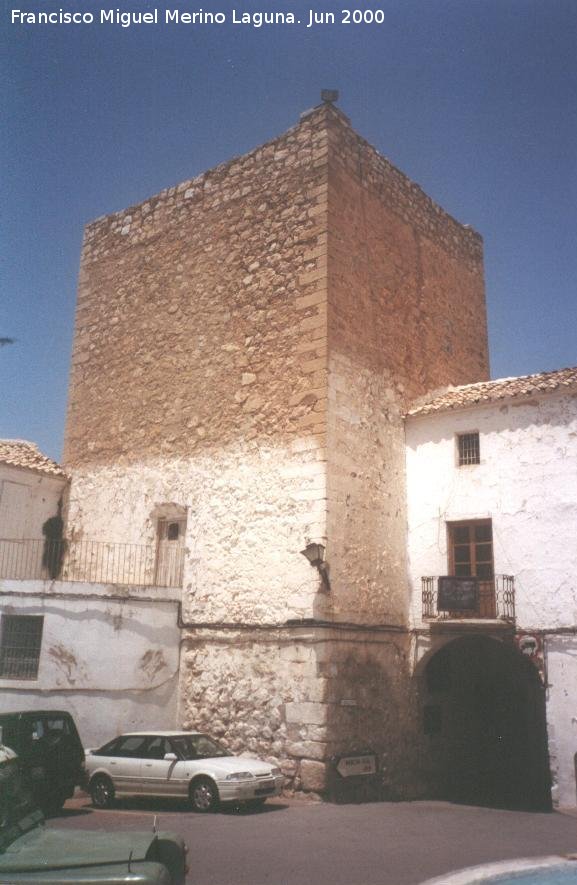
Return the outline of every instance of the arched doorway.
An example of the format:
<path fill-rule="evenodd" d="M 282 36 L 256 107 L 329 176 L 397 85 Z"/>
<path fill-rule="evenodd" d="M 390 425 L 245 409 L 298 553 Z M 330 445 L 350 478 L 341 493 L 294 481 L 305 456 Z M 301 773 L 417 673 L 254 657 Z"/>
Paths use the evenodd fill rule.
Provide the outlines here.
<path fill-rule="evenodd" d="M 549 810 L 551 805 L 544 690 L 534 665 L 511 645 L 488 638 L 476 636 L 456 639 L 444 646 L 429 659 L 422 676 L 423 724 L 427 775 L 433 794 L 440 798 L 461 803 L 531 810 Z"/>

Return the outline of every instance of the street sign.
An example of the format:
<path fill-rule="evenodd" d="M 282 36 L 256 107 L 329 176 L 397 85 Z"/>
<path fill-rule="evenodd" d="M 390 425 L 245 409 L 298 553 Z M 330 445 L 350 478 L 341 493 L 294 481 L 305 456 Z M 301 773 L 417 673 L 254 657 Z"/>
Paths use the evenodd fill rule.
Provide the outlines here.
<path fill-rule="evenodd" d="M 373 754 L 368 754 L 364 755 L 341 756 L 335 766 L 337 771 L 343 778 L 362 775 L 374 775 L 377 771 L 377 757 Z"/>

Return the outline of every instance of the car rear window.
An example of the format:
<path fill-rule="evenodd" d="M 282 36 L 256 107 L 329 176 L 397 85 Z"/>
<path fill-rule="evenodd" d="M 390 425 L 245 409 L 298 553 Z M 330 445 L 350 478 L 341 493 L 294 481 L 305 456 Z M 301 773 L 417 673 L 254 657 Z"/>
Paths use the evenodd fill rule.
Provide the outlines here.
<path fill-rule="evenodd" d="M 201 758 L 211 758 L 228 756 L 232 755 L 227 751 L 214 740 L 207 735 L 201 734 L 193 735 L 181 735 L 171 737 L 171 742 L 177 753 L 182 759 L 191 760 Z"/>
<path fill-rule="evenodd" d="M 39 739 L 49 734 L 53 734 L 76 735 L 76 730 L 71 720 L 67 717 L 50 714 L 30 720 L 30 727 L 35 737 Z"/>
<path fill-rule="evenodd" d="M 104 745 L 96 750 L 91 751 L 93 755 L 101 755 L 106 756 L 115 755 L 116 746 L 120 738 L 115 738 Z"/>

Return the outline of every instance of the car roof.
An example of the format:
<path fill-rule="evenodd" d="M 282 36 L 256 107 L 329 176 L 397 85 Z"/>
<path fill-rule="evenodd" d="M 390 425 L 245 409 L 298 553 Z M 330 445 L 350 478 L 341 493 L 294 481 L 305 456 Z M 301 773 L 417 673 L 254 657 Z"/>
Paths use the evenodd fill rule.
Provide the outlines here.
<path fill-rule="evenodd" d="M 48 716 L 59 716 L 72 718 L 70 713 L 67 711 L 56 709 L 33 709 L 35 710 L 26 709 L 24 710 L 18 710 L 0 713 L 0 719 L 29 717 Z"/>
<path fill-rule="evenodd" d="M 197 735 L 204 734 L 201 732 L 194 731 L 160 730 L 156 731 L 142 730 L 143 731 L 131 732 L 124 732 L 117 737 L 140 736 L 167 737 L 186 736 Z"/>

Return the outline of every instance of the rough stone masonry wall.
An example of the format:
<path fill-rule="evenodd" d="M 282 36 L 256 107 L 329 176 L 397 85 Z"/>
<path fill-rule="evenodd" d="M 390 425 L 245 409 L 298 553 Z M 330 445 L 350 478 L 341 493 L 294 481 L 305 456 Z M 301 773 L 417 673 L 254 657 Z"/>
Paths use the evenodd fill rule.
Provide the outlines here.
<path fill-rule="evenodd" d="M 302 758 L 314 754 L 313 746 L 323 751 L 325 744 L 313 744 L 312 741 L 326 741 L 326 729 L 321 725 L 303 723 L 303 719 L 318 718 L 318 708 L 323 698 L 323 683 L 318 677 L 315 647 L 311 640 L 311 631 L 296 630 L 248 631 L 234 630 L 225 634 L 195 628 L 187 634 L 183 650 L 182 711 L 180 716 L 183 727 L 208 731 L 216 736 L 233 752 L 245 752 L 269 759 L 280 765 L 292 789 L 318 789 L 318 784 L 310 781 L 311 765 L 307 774 L 307 762 L 301 765 Z"/>
<path fill-rule="evenodd" d="M 406 624 L 408 613 L 404 444 L 401 416 L 410 398 L 447 384 L 461 384 L 488 378 L 488 362 L 481 237 L 459 224 L 351 129 L 345 116 L 334 110 L 329 125 L 328 349 L 329 387 L 327 492 L 329 509 L 328 526 L 333 616 L 356 622 Z"/>
<path fill-rule="evenodd" d="M 182 689 L 184 701 L 181 714 L 183 727 L 212 731 L 232 752 L 248 752 L 273 761 L 282 767 L 288 790 L 330 795 L 336 786 L 331 756 L 361 750 L 375 752 L 382 767 L 383 796 L 392 797 L 411 796 L 412 776 L 407 762 L 413 752 L 411 714 L 412 707 L 407 700 L 408 668 L 407 637 L 374 631 L 339 630 L 296 626 L 289 630 L 237 630 L 225 635 L 199 628 L 189 631 L 184 644 Z"/>
<path fill-rule="evenodd" d="M 326 136 L 322 110 L 271 143 L 156 196 L 141 205 L 91 223 L 86 229 L 81 269 L 64 462 L 73 473 L 68 522 L 75 535 L 100 540 L 154 542 L 155 517 L 161 504 L 174 503 L 188 510 L 185 613 L 203 621 L 236 620 L 265 621 L 312 614 L 319 578 L 299 553 L 307 540 L 326 536 L 325 443 L 326 405 Z"/>

